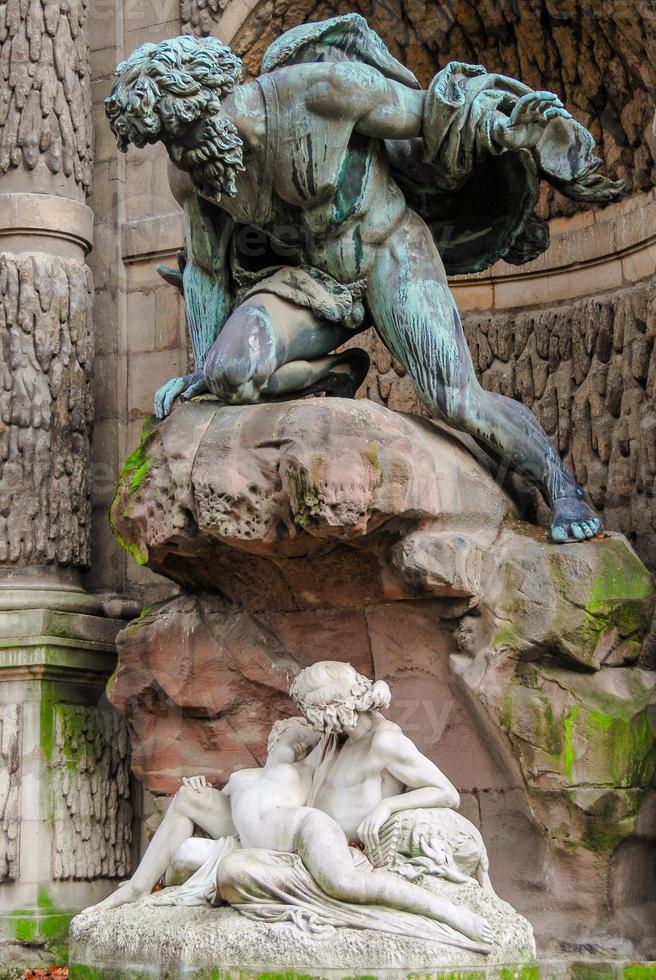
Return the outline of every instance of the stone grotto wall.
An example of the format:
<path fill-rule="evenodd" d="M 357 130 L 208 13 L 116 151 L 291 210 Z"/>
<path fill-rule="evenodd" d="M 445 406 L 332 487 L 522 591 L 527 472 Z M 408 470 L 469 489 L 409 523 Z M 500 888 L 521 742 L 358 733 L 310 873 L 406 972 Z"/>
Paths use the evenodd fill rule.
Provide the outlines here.
<path fill-rule="evenodd" d="M 287 26 L 357 9 L 425 83 L 448 58 L 479 62 L 559 93 L 596 136 L 606 171 L 627 181 L 626 200 L 598 211 L 580 209 L 549 191 L 541 197 L 541 213 L 550 219 L 552 247 L 544 257 L 522 268 L 501 263 L 484 273 L 451 281 L 481 383 L 529 403 L 613 530 L 623 531 L 648 565 L 656 569 L 653 340 L 656 329 L 656 195 L 652 187 L 656 144 L 652 129 L 656 28 L 648 0 L 635 3 L 528 0 L 454 0 L 333 3 L 278 0 L 101 0 L 91 3 L 86 33 L 89 44 L 88 104 L 96 132 L 92 190 L 82 161 L 66 182 L 94 213 L 94 247 L 87 259 L 94 282 L 94 425 L 89 474 L 90 505 L 81 492 L 84 532 L 79 565 L 88 565 L 90 527 L 92 561 L 84 582 L 91 593 L 131 600 L 135 609 L 167 600 L 178 588 L 129 555 L 112 536 L 107 517 L 121 465 L 137 445 L 158 385 L 185 370 L 189 354 L 179 294 L 157 276 L 156 263 L 172 264 L 183 235 L 179 212 L 167 188 L 165 153 L 160 146 L 118 154 L 102 110 L 116 64 L 140 44 L 185 32 L 215 33 L 242 53 L 248 73 L 255 73 L 265 46 Z M 320 603 L 312 598 L 319 567 L 311 564 L 304 597 L 269 599 L 262 584 L 240 600 L 297 665 L 321 656 L 348 656 L 358 667 L 390 678 L 395 696 L 393 715 L 463 790 L 463 810 L 485 829 L 500 892 L 539 917 L 548 860 L 543 835 L 526 801 L 524 780 L 492 746 L 447 661 L 459 651 L 441 599 L 390 598 L 382 590 L 365 602 L 357 581 L 350 599 L 342 588 L 321 582 Z M 134 680 L 144 724 L 132 733 L 136 772 L 158 793 L 171 791 L 180 773 L 207 758 L 209 733 L 222 737 L 225 753 L 214 774 L 218 780 L 234 764 L 260 757 L 261 743 L 235 740 L 220 706 L 195 703 L 194 660 L 173 667 L 153 655 L 151 675 Z M 360 394 L 398 412 L 421 412 L 408 380 L 374 335 L 366 336 L 373 367 Z M 255 662 L 244 697 L 238 672 L 216 674 L 217 688 L 236 694 L 244 726 L 252 722 L 250 703 L 265 700 L 267 720 L 285 703 L 283 687 L 263 684 Z M 536 740 L 549 757 L 551 732 L 546 721 L 537 732 L 519 724 L 523 717 L 542 718 L 530 669 L 522 667 L 514 752 L 528 757 Z M 642 862 L 651 830 L 643 816 L 641 847 L 628 843 L 613 881 L 616 906 L 629 894 L 631 861 Z M 189 684 L 188 701 L 173 711 L 165 687 L 181 677 Z M 127 837 L 119 824 L 112 852 L 112 873 L 122 870 Z M 206 629 L 211 616 L 184 597 L 175 617 L 201 618 Z M 0 735 L 0 758 L 12 759 L 14 722 L 11 717 Z M 192 756 L 181 757 L 170 736 L 176 731 L 191 732 Z M 45 339 L 34 355 L 44 376 L 53 371 Z M 164 706 L 171 726 L 163 733 L 147 721 Z M 356 575 L 356 562 L 332 563 L 330 576 Z M 69 362 L 82 388 L 90 382 L 79 356 Z M 17 862 L 12 839 L 0 856 L 0 870 Z M 589 878 L 610 865 L 593 854 L 585 868 Z M 575 869 L 564 861 L 559 884 L 564 895 Z M 41 308 L 36 324 L 47 340 L 51 314 Z M 17 793 L 9 782 L 4 812 L 12 814 Z M 64 464 L 61 479 L 74 484 L 77 470 Z M 606 804 L 590 803 L 596 820 Z M 160 671 L 160 691 L 150 680 Z M 62 811 L 62 834 L 70 816 Z"/>

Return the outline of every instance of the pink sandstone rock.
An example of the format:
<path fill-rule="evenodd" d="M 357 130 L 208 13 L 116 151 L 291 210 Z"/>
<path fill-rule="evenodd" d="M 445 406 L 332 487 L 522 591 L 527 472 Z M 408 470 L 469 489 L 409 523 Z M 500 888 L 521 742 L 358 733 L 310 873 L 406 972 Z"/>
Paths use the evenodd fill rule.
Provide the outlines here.
<path fill-rule="evenodd" d="M 320 659 L 348 660 L 365 673 L 390 680 L 393 698 L 390 714 L 461 790 L 463 811 L 481 827 L 492 857 L 492 876 L 500 892 L 538 925 L 538 932 L 561 939 L 564 908 L 577 941 L 618 911 L 633 881 L 636 842 L 656 833 L 648 790 L 653 772 L 654 674 L 636 666 L 654 606 L 654 582 L 622 535 L 607 535 L 585 543 L 551 546 L 544 530 L 519 520 L 519 501 L 509 497 L 466 443 L 427 421 L 399 415 L 369 401 L 317 400 L 225 408 L 203 401 L 179 407 L 166 421 L 153 425 L 122 473 L 111 515 L 116 533 L 137 559 L 194 594 L 184 594 L 148 611 L 119 637 L 119 667 L 109 697 L 128 717 L 133 734 L 135 771 L 151 790 L 171 793 L 182 776 L 204 771 L 219 786 L 232 769 L 264 761 L 266 736 L 273 719 L 294 712 L 285 694 L 289 678 L 299 667 Z"/>
<path fill-rule="evenodd" d="M 164 567 L 170 558 L 179 575 L 179 564 L 190 565 L 208 542 L 220 543 L 256 556 L 295 557 L 326 550 L 326 542 L 355 542 L 392 519 L 433 518 L 443 527 L 494 529 L 512 506 L 493 479 L 453 435 L 425 420 L 397 414 L 366 400 L 314 399 L 239 407 L 203 402 L 181 406 L 165 422 L 153 424 L 126 480 L 121 482 L 112 511 L 115 529 L 153 569 L 168 574 Z M 136 486 L 134 476 L 147 458 L 147 471 Z"/>
<path fill-rule="evenodd" d="M 256 622 L 244 609 L 211 595 L 181 595 L 147 610 L 121 632 L 118 639 L 119 666 L 110 683 L 109 698 L 130 720 L 133 770 L 147 788 L 170 794 L 178 788 L 181 774 L 205 773 L 211 781 L 223 784 L 232 770 L 259 764 L 265 755 L 266 739 L 274 719 L 293 713 L 286 693 L 299 665 L 286 653 L 273 634 Z"/>

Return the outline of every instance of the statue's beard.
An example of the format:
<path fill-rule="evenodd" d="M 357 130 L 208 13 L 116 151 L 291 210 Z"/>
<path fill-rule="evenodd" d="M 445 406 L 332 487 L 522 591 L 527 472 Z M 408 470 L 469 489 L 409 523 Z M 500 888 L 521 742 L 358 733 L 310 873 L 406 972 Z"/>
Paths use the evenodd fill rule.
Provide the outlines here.
<path fill-rule="evenodd" d="M 171 158 L 176 165 L 189 173 L 195 186 L 202 195 L 218 200 L 223 194 L 234 196 L 236 192 L 236 175 L 244 170 L 243 159 L 243 143 L 232 120 L 217 115 L 205 118 L 192 147 L 174 140 L 168 145 Z"/>

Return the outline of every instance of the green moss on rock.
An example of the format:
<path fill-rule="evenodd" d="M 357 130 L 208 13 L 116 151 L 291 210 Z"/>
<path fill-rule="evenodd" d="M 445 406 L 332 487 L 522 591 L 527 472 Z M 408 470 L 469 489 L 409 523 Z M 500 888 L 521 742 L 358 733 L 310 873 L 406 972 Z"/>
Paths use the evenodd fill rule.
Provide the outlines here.
<path fill-rule="evenodd" d="M 143 566 L 147 564 L 147 558 L 136 543 L 126 540 L 119 530 L 115 516 L 117 510 L 121 505 L 121 501 L 127 492 L 128 496 L 137 492 L 143 484 L 150 470 L 150 463 L 145 453 L 147 442 L 151 434 L 152 421 L 150 417 L 145 420 L 138 446 L 126 460 L 120 472 L 115 495 L 110 509 L 109 518 L 111 529 L 119 544 L 138 564 Z M 124 520 L 129 520 L 129 516 L 125 508 L 121 515 Z"/>
<path fill-rule="evenodd" d="M 62 941 L 66 939 L 69 926 L 74 913 L 61 911 L 57 908 L 44 887 L 39 886 L 36 905 L 16 910 L 13 915 L 14 921 L 14 936 L 17 942 L 28 944 L 38 944 L 47 942 Z"/>
<path fill-rule="evenodd" d="M 152 418 L 148 417 L 144 423 L 138 446 L 126 460 L 119 474 L 119 486 L 129 481 L 130 491 L 136 491 L 143 482 L 150 468 L 150 464 L 145 454 L 145 448 L 152 429 Z"/>
<path fill-rule="evenodd" d="M 622 980 L 656 980 L 656 963 L 634 963 L 625 965 L 622 970 Z"/>
<path fill-rule="evenodd" d="M 588 616 L 607 627 L 616 627 L 624 638 L 641 638 L 650 626 L 655 594 L 654 578 L 622 539 L 611 539 L 599 552 L 599 570 L 591 586 L 590 599 L 584 608 Z"/>
<path fill-rule="evenodd" d="M 562 770 L 570 784 L 589 782 L 620 787 L 647 787 L 654 772 L 654 733 L 650 724 L 647 709 L 628 716 L 619 700 L 612 712 L 606 713 L 581 703 L 574 705 L 563 720 L 564 740 L 562 758 Z M 577 771 L 582 764 L 584 772 Z"/>
<path fill-rule="evenodd" d="M 624 661 L 633 661 L 639 656 L 642 640 L 650 625 L 656 598 L 656 584 L 652 576 L 624 539 L 611 537 L 592 545 L 582 546 L 587 549 L 579 560 L 569 552 L 556 549 L 549 556 L 549 572 L 556 602 L 551 625 L 551 634 L 560 639 L 559 645 L 565 655 L 589 667 L 599 667 L 594 658 L 602 637 L 612 634 L 622 642 Z"/>

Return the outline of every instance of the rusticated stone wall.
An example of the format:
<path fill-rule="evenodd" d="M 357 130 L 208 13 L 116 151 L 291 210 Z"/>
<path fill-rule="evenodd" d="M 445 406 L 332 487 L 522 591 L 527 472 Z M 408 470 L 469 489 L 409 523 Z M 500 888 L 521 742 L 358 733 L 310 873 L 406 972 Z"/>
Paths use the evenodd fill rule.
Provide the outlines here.
<path fill-rule="evenodd" d="M 93 413 L 92 374 L 93 352 L 92 316 L 93 286 L 89 268 L 82 263 L 37 252 L 18 254 L 6 252 L 0 254 L 0 444 L 0 564 L 19 566 L 54 563 L 82 566 L 89 565 L 90 509 L 88 482 L 89 437 Z"/>
<path fill-rule="evenodd" d="M 15 168 L 33 171 L 42 161 L 50 174 L 74 179 L 83 192 L 88 192 L 92 184 L 93 135 L 87 39 L 84 29 L 87 16 L 87 0 L 68 0 L 64 3 L 47 0 L 8 0 L 0 5 L 0 84 L 2 91 L 0 102 L 0 174 Z"/>
<path fill-rule="evenodd" d="M 19 777 L 20 753 L 21 706 L 17 705 L 3 705 L 2 716 L 0 720 L 0 882 L 14 881 L 18 875 L 19 842 L 20 781 Z"/>
<path fill-rule="evenodd" d="M 106 22 L 108 5 L 100 0 L 0 0 L 0 938 L 0 962 L 23 960 L 11 941 L 29 937 L 30 947 L 63 941 L 68 914 L 103 898 L 131 868 L 131 811 L 127 736 L 117 716 L 103 717 L 95 708 L 114 663 L 114 637 L 121 622 L 104 615 L 103 601 L 83 590 L 80 573 L 90 565 L 92 471 L 90 448 L 97 378 L 93 377 L 94 342 L 93 329 L 94 285 L 86 257 L 93 244 L 93 213 L 84 201 L 92 186 L 94 146 L 87 14 L 91 8 Z"/>
<path fill-rule="evenodd" d="M 546 308 L 484 313 L 470 312 L 464 316 L 465 330 L 477 373 L 484 387 L 518 399 L 530 406 L 579 481 L 585 486 L 594 505 L 604 514 L 608 528 L 625 532 L 642 558 L 653 568 L 656 563 L 656 373 L 656 277 L 629 287 Z M 395 361 L 372 332 L 357 338 L 356 343 L 369 349 L 373 367 L 360 393 L 393 409 L 422 414 L 422 410 L 402 366 Z"/>
<path fill-rule="evenodd" d="M 499 316 L 469 316 L 467 327 L 470 347 L 484 386 L 518 398 L 531 407 L 580 482 L 585 485 L 595 506 L 604 513 L 610 526 L 627 534 L 642 556 L 656 559 L 656 515 L 653 511 L 656 485 L 656 358 L 653 347 L 656 324 L 656 280 L 649 280 L 630 288 L 583 299 L 571 306 Z"/>
<path fill-rule="evenodd" d="M 318 0 L 264 0 L 256 5 L 231 44 L 243 58 L 249 75 L 256 74 L 266 47 L 283 31 L 295 25 L 351 12 L 361 13 L 399 59 L 426 85 L 439 67 L 453 59 L 478 64 L 520 79 L 533 88 L 558 92 L 577 119 L 590 128 L 608 173 L 626 179 L 629 192 L 650 189 L 656 151 L 656 140 L 652 134 L 653 92 L 656 87 L 656 21 L 651 0 L 635 0 L 631 3 L 612 0 L 522 0 L 516 3 L 503 0 L 393 0 L 384 4 L 374 0 Z M 206 34 L 221 17 L 225 4 L 215 0 L 182 0 L 182 29 Z M 541 208 L 544 217 L 573 213 L 577 206 L 545 188 Z"/>
<path fill-rule="evenodd" d="M 130 755 L 128 734 L 124 719 L 113 711 L 77 705 L 56 705 L 54 713 L 53 800 L 54 807 L 52 848 L 53 878 L 92 880 L 96 878 L 117 878 L 129 876 L 132 864 L 132 808 L 130 802 Z"/>

